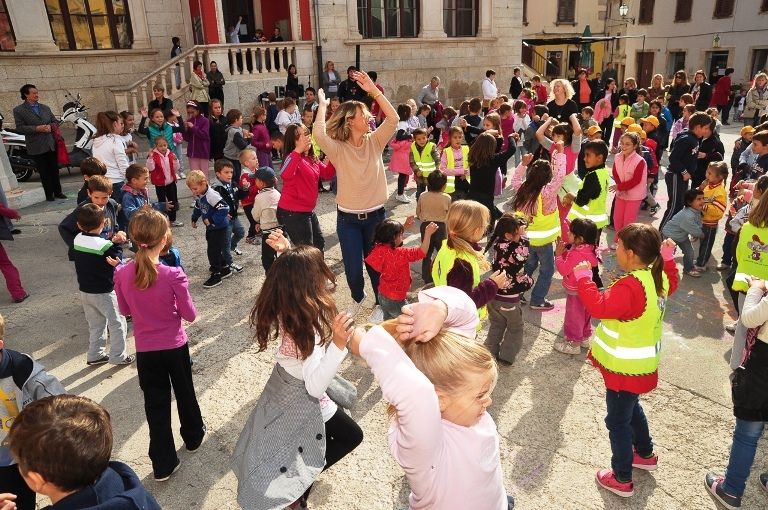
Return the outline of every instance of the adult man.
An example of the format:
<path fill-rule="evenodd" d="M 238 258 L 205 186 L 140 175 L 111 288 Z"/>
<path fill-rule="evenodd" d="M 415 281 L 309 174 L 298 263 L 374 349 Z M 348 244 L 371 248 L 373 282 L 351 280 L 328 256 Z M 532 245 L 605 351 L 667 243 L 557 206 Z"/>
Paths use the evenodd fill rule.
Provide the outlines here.
<path fill-rule="evenodd" d="M 607 83 L 608 79 L 617 80 L 617 73 L 613 66 L 613 62 L 608 62 L 602 74 L 602 84 Z"/>
<path fill-rule="evenodd" d="M 37 88 L 31 84 L 26 84 L 20 88 L 21 99 L 25 102 L 13 109 L 14 118 L 17 131 L 25 135 L 27 153 L 35 161 L 47 201 L 53 201 L 57 198 L 64 199 L 68 198 L 62 192 L 58 169 L 58 164 L 55 139 L 52 133 L 54 125 L 59 125 L 49 107 L 38 102 L 39 96 Z"/>
<path fill-rule="evenodd" d="M 341 103 L 350 100 L 355 100 L 363 102 L 367 102 L 368 95 L 358 84 L 353 78 L 353 75 L 359 70 L 354 66 L 349 66 L 347 70 L 348 78 L 339 85 L 338 92 L 338 96 Z"/>
<path fill-rule="evenodd" d="M 510 95 L 513 99 L 517 99 L 522 91 L 524 86 L 523 80 L 521 76 L 521 71 L 519 67 L 515 67 L 513 70 L 513 77 L 511 81 L 509 91 Z"/>
<path fill-rule="evenodd" d="M 170 58 L 173 59 L 180 55 L 182 51 L 180 44 L 180 37 L 172 37 L 172 48 L 170 54 Z M 175 76 L 176 88 L 179 89 L 181 88 L 181 76 L 180 65 L 181 64 L 177 63 L 175 69 Z"/>
<path fill-rule="evenodd" d="M 427 119 L 427 125 L 433 128 L 433 135 L 437 141 L 439 140 L 440 134 L 440 130 L 436 128 L 436 124 L 439 120 L 436 116 L 436 106 L 439 102 L 439 90 L 440 80 L 438 76 L 433 76 L 430 81 L 430 83 L 422 88 L 416 99 L 417 106 L 420 107 L 424 104 L 430 105 L 431 109 Z"/>

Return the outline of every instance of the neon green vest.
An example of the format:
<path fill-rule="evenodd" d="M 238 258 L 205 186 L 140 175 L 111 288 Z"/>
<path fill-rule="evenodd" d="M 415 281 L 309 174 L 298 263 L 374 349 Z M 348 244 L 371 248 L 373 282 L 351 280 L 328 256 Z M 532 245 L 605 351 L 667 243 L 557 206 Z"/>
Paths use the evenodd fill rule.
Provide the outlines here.
<path fill-rule="evenodd" d="M 662 330 L 662 322 L 668 285 L 667 274 L 663 274 L 664 297 L 658 297 L 650 268 L 630 272 L 621 278 L 634 277 L 640 281 L 645 292 L 646 306 L 644 313 L 636 319 L 627 321 L 612 319 L 603 319 L 595 332 L 591 347 L 592 357 L 603 367 L 612 373 L 631 375 L 645 375 L 654 373 L 659 365 Z"/>
<path fill-rule="evenodd" d="M 613 125 L 614 128 L 621 128 L 621 121 L 625 118 L 629 116 L 631 112 L 631 105 L 618 105 L 618 115 L 615 119 Z"/>
<path fill-rule="evenodd" d="M 432 156 L 432 152 L 435 146 L 434 142 L 428 142 L 419 154 L 415 141 L 411 146 L 411 152 L 415 163 L 420 173 L 417 177 L 422 176 L 425 180 L 430 172 L 437 170 L 437 166 Z"/>
<path fill-rule="evenodd" d="M 477 257 L 469 256 L 463 253 L 459 253 L 455 250 L 447 247 L 447 240 L 443 240 L 441 247 L 434 260 L 432 270 L 432 275 L 435 286 L 447 285 L 447 277 L 457 258 L 466 261 L 472 268 L 473 278 L 472 289 L 476 288 L 479 284 L 481 271 Z M 478 309 L 480 321 L 487 317 L 487 308 L 484 306 Z"/>
<path fill-rule="evenodd" d="M 468 172 L 469 168 L 468 153 L 469 155 L 469 146 L 465 145 L 461 145 L 462 153 L 462 164 L 467 180 L 469 178 Z M 444 150 L 446 154 L 446 167 L 449 169 L 455 169 L 455 160 L 452 147 L 448 146 Z M 449 194 L 455 192 L 455 176 L 451 175 L 447 175 L 447 183 L 445 193 Z"/>
<path fill-rule="evenodd" d="M 527 229 L 527 236 L 531 246 L 543 246 L 552 242 L 560 235 L 561 229 L 558 210 L 556 208 L 552 213 L 544 215 L 543 210 L 543 199 L 540 193 L 537 199 L 537 211 Z"/>
<path fill-rule="evenodd" d="M 313 135 L 310 136 L 311 144 L 314 156 L 319 159 L 321 155 L 322 152 Z"/>
<path fill-rule="evenodd" d="M 599 197 L 590 201 L 583 207 L 573 203 L 567 218 L 571 220 L 578 218 L 586 218 L 592 220 L 600 230 L 608 224 L 609 220 L 607 212 L 607 199 L 609 176 L 609 171 L 604 167 L 593 171 L 597 174 L 601 187 L 601 191 Z"/>
<path fill-rule="evenodd" d="M 768 227 L 764 228 L 757 228 L 747 221 L 741 228 L 735 254 L 738 265 L 737 271 L 732 288 L 735 291 L 746 293 L 749 288 L 749 283 L 748 276 L 757 277 L 763 279 L 768 279 L 768 243 Z"/>

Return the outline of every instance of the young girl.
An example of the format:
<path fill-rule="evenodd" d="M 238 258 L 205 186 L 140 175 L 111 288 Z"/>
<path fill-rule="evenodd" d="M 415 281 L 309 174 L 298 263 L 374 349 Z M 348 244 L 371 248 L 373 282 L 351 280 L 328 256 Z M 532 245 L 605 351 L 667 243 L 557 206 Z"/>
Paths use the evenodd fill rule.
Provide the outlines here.
<path fill-rule="evenodd" d="M 392 219 L 385 220 L 376 227 L 373 249 L 365 259 L 366 263 L 380 274 L 378 293 L 379 303 L 382 307 L 384 320 L 393 319 L 400 315 L 402 306 L 407 305 L 406 296 L 412 284 L 410 263 L 422 260 L 426 255 L 430 245 L 432 235 L 438 230 L 437 224 L 431 222 L 425 227 L 424 236 L 420 248 L 407 248 L 402 246 L 403 242 L 404 232 L 414 224 L 414 218 L 410 215 L 404 225 Z"/>
<path fill-rule="evenodd" d="M 388 143 L 393 150 L 389 164 L 389 170 L 398 174 L 397 191 L 396 201 L 405 203 L 410 203 L 411 200 L 403 194 L 408 181 L 413 172 L 409 160 L 412 141 L 412 131 L 408 124 L 408 120 L 410 116 L 411 110 L 409 106 L 405 104 L 400 104 L 397 108 L 399 120 L 395 137 Z"/>
<path fill-rule="evenodd" d="M 130 238 L 138 248 L 135 259 L 117 268 L 114 280 L 119 309 L 122 315 L 132 316 L 137 356 L 138 380 L 143 393 L 150 438 L 149 453 L 156 481 L 165 481 L 181 466 L 176 451 L 171 424 L 171 386 L 174 392 L 181 426 L 179 431 L 188 451 L 196 451 L 203 441 L 206 430 L 195 394 L 187 335 L 181 321 L 193 322 L 196 317 L 196 309 L 188 289 L 188 280 L 182 268 L 162 265 L 159 259 L 168 239 L 169 227 L 167 218 L 159 212 L 151 209 L 142 209 L 134 214 L 129 227 Z"/>
<path fill-rule="evenodd" d="M 599 242 L 597 225 L 592 220 L 585 218 L 576 218 L 571 222 L 567 246 L 562 240 L 558 240 L 555 251 L 556 258 L 555 262 L 557 270 L 563 277 L 563 286 L 566 291 L 566 305 L 564 323 L 564 333 L 565 339 L 557 341 L 554 345 L 554 349 L 565 354 L 579 354 L 582 346 L 588 347 L 588 342 L 592 335 L 591 317 L 580 300 L 577 293 L 577 283 L 572 272 L 574 267 L 578 264 L 585 261 L 589 263 L 593 272 L 598 266 L 597 246 Z"/>
<path fill-rule="evenodd" d="M 609 431 L 612 455 L 611 469 L 599 470 L 596 475 L 597 483 L 607 490 L 623 497 L 633 496 L 632 469 L 653 470 L 657 468 L 658 458 L 653 451 L 653 445 L 644 411 L 639 401 L 640 395 L 651 391 L 657 386 L 664 310 L 667 297 L 676 291 L 679 279 L 674 259 L 675 243 L 669 238 L 662 243 L 660 233 L 652 225 L 633 223 L 618 232 L 617 262 L 620 269 L 627 273 L 614 282 L 605 292 L 600 293 L 593 281 L 591 265 L 586 261 L 576 265 L 573 272 L 577 285 L 578 295 L 588 314 L 601 320 L 587 358 L 601 371 L 606 387 L 607 416 L 605 422 Z"/>
<path fill-rule="evenodd" d="M 172 227 L 179 227 L 184 226 L 182 222 L 176 220 L 176 214 L 179 206 L 176 181 L 178 172 L 180 172 L 180 166 L 179 161 L 169 149 L 167 141 L 164 137 L 156 137 L 155 144 L 147 159 L 146 165 L 150 173 L 151 183 L 155 186 L 158 202 L 167 202 L 173 204 L 173 208 L 167 211 L 168 217 Z"/>
<path fill-rule="evenodd" d="M 688 129 L 688 123 L 690 118 L 696 111 L 695 105 L 690 104 L 686 104 L 681 107 L 682 116 L 678 119 L 674 123 L 670 133 L 670 145 L 672 144 L 677 136 L 684 131 Z"/>
<path fill-rule="evenodd" d="M 513 201 L 507 203 L 511 210 L 522 214 L 528 220 L 528 237 L 530 244 L 530 255 L 525 266 L 525 273 L 530 277 L 539 266 L 539 275 L 531 292 L 531 309 L 545 311 L 552 310 L 555 306 L 546 299 L 554 271 L 554 253 L 552 243 L 560 234 L 559 214 L 557 207 L 557 194 L 565 177 L 565 157 L 562 142 L 555 144 L 556 149 L 553 154 L 554 174 L 550 162 L 543 160 L 537 160 L 531 166 L 532 154 L 528 154 L 522 158 L 522 162 L 516 169 L 510 186 L 517 191 Z M 528 177 L 522 182 L 527 170 Z M 521 296 L 521 302 L 525 302 Z"/>
<path fill-rule="evenodd" d="M 236 109 L 232 109 L 227 112 L 226 118 L 227 126 L 225 130 L 226 136 L 226 140 L 223 151 L 224 155 L 232 164 L 234 182 L 239 182 L 242 170 L 242 166 L 239 159 L 241 152 L 250 146 L 250 142 L 252 135 L 242 128 L 243 120 L 243 115 L 241 111 Z M 271 156 L 267 155 L 265 159 L 269 159 L 271 164 Z M 269 151 L 271 151 L 271 142 L 269 142 Z M 263 166 L 260 159 L 259 166 Z M 262 148 L 265 147 L 262 140 Z"/>
<path fill-rule="evenodd" d="M 436 129 L 440 130 L 440 137 L 438 143 L 439 149 L 441 150 L 449 144 L 449 130 L 457 116 L 457 113 L 455 109 L 451 107 L 446 107 L 443 111 L 443 117 L 440 121 L 436 123 Z"/>
<path fill-rule="evenodd" d="M 304 508 L 311 486 L 321 471 L 330 467 L 354 449 L 363 439 L 362 429 L 326 393 L 347 353 L 347 335 L 343 329 L 352 322 L 346 314 L 338 314 L 332 295 L 337 278 L 324 262 L 322 252 L 314 247 L 302 245 L 289 250 L 286 239 L 273 233 L 267 241 L 280 254 L 268 273 L 252 310 L 250 320 L 260 352 L 266 350 L 270 343 L 279 340 L 274 369 L 237 443 L 232 462 L 233 469 L 238 479 L 238 503 L 244 508 Z"/>
<path fill-rule="evenodd" d="M 478 136 L 469 151 L 468 156 L 470 169 L 470 180 L 469 199 L 474 200 L 484 205 L 489 210 L 492 225 L 502 215 L 494 203 L 494 197 L 497 184 L 496 180 L 501 180 L 500 168 L 504 169 L 503 173 L 506 174 L 507 162 L 516 150 L 514 133 L 509 135 L 509 143 L 506 152 L 500 153 L 495 152 L 500 145 L 499 140 L 487 131 Z M 485 117 L 486 122 L 490 116 L 498 117 L 495 113 Z M 502 187 L 498 185 L 499 191 Z"/>
<path fill-rule="evenodd" d="M 624 226 L 635 222 L 642 202 L 648 194 L 647 187 L 647 165 L 640 151 L 640 138 L 635 132 L 625 132 L 620 139 L 620 151 L 614 158 L 612 173 L 615 184 L 609 187 L 609 191 L 617 193 L 614 205 L 613 219 L 614 229 L 618 233 Z M 609 247 L 616 250 L 616 237 Z"/>
<path fill-rule="evenodd" d="M 464 136 L 463 129 L 458 126 L 454 126 L 449 129 L 449 135 L 450 145 L 443 150 L 440 157 L 440 164 L 439 169 L 448 179 L 445 192 L 451 195 L 452 200 L 458 200 L 464 197 L 469 187 L 466 179 L 469 174 L 469 146 L 462 144 Z"/>
<path fill-rule="evenodd" d="M 629 96 L 623 93 L 619 98 L 619 105 L 613 113 L 614 120 L 613 125 L 614 130 L 611 145 L 612 149 L 616 147 L 622 132 L 622 122 L 625 118 L 629 118 L 631 113 L 631 106 L 629 103 Z"/>
<path fill-rule="evenodd" d="M 516 141 L 516 148 L 514 164 L 516 166 L 520 164 L 522 156 L 527 152 L 523 144 L 524 142 L 524 134 L 531 124 L 528 107 L 524 101 L 517 99 L 513 105 L 513 111 L 514 109 L 512 132 L 516 133 L 520 136 Z"/>
<path fill-rule="evenodd" d="M 530 245 L 526 235 L 526 220 L 517 214 L 507 212 L 498 221 L 485 251 L 493 250 L 493 260 L 491 268 L 495 271 L 504 271 L 512 283 L 505 289 L 499 289 L 495 297 L 489 304 L 489 328 L 485 345 L 498 361 L 509 364 L 513 363 L 522 345 L 523 333 L 523 323 L 520 296 L 533 286 L 533 279 L 525 273 L 524 267 L 528 258 Z"/>
<path fill-rule="evenodd" d="M 135 163 L 138 152 L 138 144 L 132 140 L 132 134 L 135 128 L 134 114 L 127 111 L 121 111 L 119 114 L 123 121 L 123 129 L 120 136 L 126 147 L 125 151 L 130 164 Z"/>
<path fill-rule="evenodd" d="M 166 119 L 166 115 L 161 109 L 157 108 L 152 110 L 147 114 L 147 107 L 142 107 L 140 112 L 142 117 L 137 131 L 147 137 L 150 147 L 154 147 L 156 138 L 161 137 L 166 139 L 169 149 L 173 152 L 177 159 L 181 165 L 180 149 L 175 142 L 175 133 L 180 135 L 183 130 L 180 126 L 172 126 Z M 172 119 L 179 113 L 174 109 L 172 114 L 169 110 L 169 115 Z"/>
<path fill-rule="evenodd" d="M 265 108 L 261 107 L 257 107 L 254 111 L 251 128 L 251 138 L 250 142 L 252 146 L 256 148 L 258 162 L 260 167 L 267 166 L 273 169 L 272 156 L 272 144 L 266 124 L 267 112 Z"/>
<path fill-rule="evenodd" d="M 482 239 L 490 220 L 490 214 L 486 206 L 474 201 L 460 200 L 451 204 L 446 218 L 447 238 L 443 243 L 433 263 L 432 275 L 435 286 L 447 285 L 461 289 L 470 296 L 479 310 L 480 319 L 484 319 L 487 314 L 486 306 L 494 297 L 499 289 L 504 289 L 511 283 L 505 272 L 497 270 L 487 279 L 481 282 L 479 277 L 491 267 L 483 257 L 477 244 Z"/>

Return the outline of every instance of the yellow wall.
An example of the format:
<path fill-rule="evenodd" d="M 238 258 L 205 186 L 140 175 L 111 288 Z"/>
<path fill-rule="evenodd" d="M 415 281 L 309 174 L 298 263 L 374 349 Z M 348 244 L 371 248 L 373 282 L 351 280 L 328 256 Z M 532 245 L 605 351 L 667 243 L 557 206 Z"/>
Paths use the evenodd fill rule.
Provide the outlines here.
<path fill-rule="evenodd" d="M 567 71 L 568 61 L 568 53 L 575 50 L 579 49 L 579 45 L 546 45 L 534 46 L 534 50 L 546 58 L 549 51 L 562 51 L 563 53 L 562 68 L 563 72 Z M 594 73 L 601 72 L 605 66 L 604 59 L 606 42 L 597 42 L 591 44 L 591 51 L 594 52 L 594 67 L 590 76 L 590 78 L 594 78 Z"/>

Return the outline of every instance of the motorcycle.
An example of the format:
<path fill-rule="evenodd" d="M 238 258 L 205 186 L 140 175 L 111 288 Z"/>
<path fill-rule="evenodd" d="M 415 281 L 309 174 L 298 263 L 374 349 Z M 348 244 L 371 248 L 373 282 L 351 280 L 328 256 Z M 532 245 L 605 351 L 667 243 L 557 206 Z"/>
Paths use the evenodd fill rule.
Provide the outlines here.
<path fill-rule="evenodd" d="M 92 155 L 92 142 L 97 128 L 87 120 L 87 109 L 82 102 L 79 92 L 75 97 L 66 92 L 65 97 L 71 99 L 62 107 L 63 113 L 59 119 L 61 123 L 70 122 L 76 127 L 75 143 L 68 153 L 69 159 L 69 164 L 58 167 L 65 168 L 69 171 L 73 168 L 79 167 L 83 160 Z M 2 127 L 3 118 L 0 113 L 0 134 L 6 146 L 6 150 L 13 170 L 17 180 L 21 182 L 28 180 L 36 169 L 35 161 L 27 154 L 25 136 L 12 129 Z"/>

